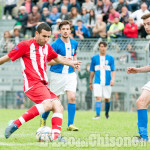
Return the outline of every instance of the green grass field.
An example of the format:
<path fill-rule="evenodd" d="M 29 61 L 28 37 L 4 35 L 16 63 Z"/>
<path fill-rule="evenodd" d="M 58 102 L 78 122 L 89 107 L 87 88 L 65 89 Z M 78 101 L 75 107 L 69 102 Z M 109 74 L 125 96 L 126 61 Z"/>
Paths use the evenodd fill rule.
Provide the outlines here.
<path fill-rule="evenodd" d="M 4 137 L 4 132 L 9 120 L 15 119 L 24 113 L 27 110 L 12 110 L 0 109 L 0 150 L 32 150 L 37 149 L 41 150 L 50 149 L 58 149 L 62 150 L 73 149 L 90 149 L 94 150 L 103 149 L 101 150 L 108 149 L 141 149 L 145 150 L 146 149 L 150 149 L 150 143 L 135 143 L 131 142 L 133 136 L 137 136 L 137 124 L 136 126 L 137 118 L 136 113 L 116 112 L 110 112 L 110 119 L 106 120 L 104 116 L 104 111 L 101 115 L 101 119 L 97 120 L 92 120 L 92 118 L 96 113 L 92 111 L 77 111 L 76 114 L 75 125 L 81 129 L 77 132 L 66 131 L 67 125 L 67 111 L 64 112 L 64 117 L 62 129 L 62 134 L 69 142 L 65 144 L 53 143 L 41 143 L 37 142 L 35 135 L 36 132 L 39 127 L 40 117 L 37 117 L 25 124 L 13 134 L 7 141 Z M 50 116 L 47 122 L 47 126 L 51 126 Z"/>

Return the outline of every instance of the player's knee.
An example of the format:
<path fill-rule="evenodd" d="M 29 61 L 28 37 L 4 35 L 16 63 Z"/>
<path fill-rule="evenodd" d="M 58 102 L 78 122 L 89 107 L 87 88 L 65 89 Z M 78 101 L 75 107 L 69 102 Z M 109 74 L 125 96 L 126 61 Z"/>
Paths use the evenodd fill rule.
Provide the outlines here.
<path fill-rule="evenodd" d="M 75 103 L 75 98 L 76 97 L 72 96 L 68 99 L 69 103 Z"/>
<path fill-rule="evenodd" d="M 57 100 L 53 102 L 53 111 L 59 113 L 63 113 L 63 109 L 64 110 L 62 105 L 60 101 L 58 100 Z"/>
<path fill-rule="evenodd" d="M 141 97 L 140 96 L 136 102 L 137 109 L 141 109 L 147 107 L 146 104 L 147 106 L 145 99 Z"/>

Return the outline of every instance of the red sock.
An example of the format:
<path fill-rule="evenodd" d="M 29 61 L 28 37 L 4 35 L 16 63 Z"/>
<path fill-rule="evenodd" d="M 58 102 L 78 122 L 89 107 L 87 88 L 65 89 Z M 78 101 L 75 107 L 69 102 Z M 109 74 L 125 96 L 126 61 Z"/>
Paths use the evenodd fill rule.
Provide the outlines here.
<path fill-rule="evenodd" d="M 18 128 L 25 122 L 26 122 L 32 119 L 38 115 L 40 114 L 38 113 L 43 113 L 44 111 L 43 105 L 42 104 L 38 104 L 34 106 L 33 106 L 19 118 L 13 122 L 15 123 L 13 124 L 16 124 Z"/>
<path fill-rule="evenodd" d="M 53 140 L 57 139 L 58 137 L 59 136 L 60 136 L 61 129 L 63 117 L 64 116 L 60 113 L 54 113 L 51 120 L 52 126 Z"/>

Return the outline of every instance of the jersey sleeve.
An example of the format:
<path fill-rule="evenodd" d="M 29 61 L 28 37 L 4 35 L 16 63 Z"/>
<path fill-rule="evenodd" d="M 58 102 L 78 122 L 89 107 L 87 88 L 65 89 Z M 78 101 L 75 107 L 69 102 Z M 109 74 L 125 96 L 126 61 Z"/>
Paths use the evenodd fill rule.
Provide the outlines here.
<path fill-rule="evenodd" d="M 53 59 L 58 57 L 58 55 L 49 44 L 48 55 L 47 60 L 50 61 Z"/>
<path fill-rule="evenodd" d="M 91 71 L 95 72 L 95 67 L 94 58 L 92 57 L 90 68 L 90 72 Z"/>
<path fill-rule="evenodd" d="M 57 46 L 56 42 L 53 42 L 51 45 L 52 49 L 57 53 L 58 53 Z"/>
<path fill-rule="evenodd" d="M 115 58 L 111 57 L 111 71 L 115 71 L 116 70 L 115 67 L 114 59 Z"/>
<path fill-rule="evenodd" d="M 28 47 L 28 45 L 23 41 L 21 42 L 12 50 L 8 53 L 8 55 L 12 61 L 14 61 L 19 58 L 23 56 L 25 54 L 26 50 Z"/>
<path fill-rule="evenodd" d="M 78 43 L 76 43 L 74 52 L 73 56 L 76 56 L 77 52 Z"/>

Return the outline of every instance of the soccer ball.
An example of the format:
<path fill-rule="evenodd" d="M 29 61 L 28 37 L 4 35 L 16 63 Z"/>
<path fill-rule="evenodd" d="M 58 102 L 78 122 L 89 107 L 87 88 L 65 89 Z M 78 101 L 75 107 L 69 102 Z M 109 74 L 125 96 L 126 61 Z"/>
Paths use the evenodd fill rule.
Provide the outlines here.
<path fill-rule="evenodd" d="M 41 127 L 37 130 L 36 135 L 36 139 L 40 142 L 48 142 L 52 141 L 52 129 L 51 128 L 47 126 L 42 126 L 44 127 Z"/>

